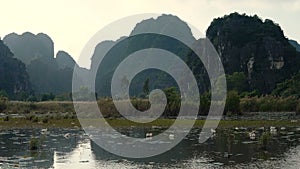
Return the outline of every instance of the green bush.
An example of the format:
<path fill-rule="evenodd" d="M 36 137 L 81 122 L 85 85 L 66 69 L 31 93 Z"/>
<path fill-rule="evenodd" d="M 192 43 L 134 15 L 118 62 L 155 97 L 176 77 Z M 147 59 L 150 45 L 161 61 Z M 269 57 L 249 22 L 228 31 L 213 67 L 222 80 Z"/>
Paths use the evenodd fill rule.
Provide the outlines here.
<path fill-rule="evenodd" d="M 225 113 L 230 112 L 232 113 L 230 114 L 239 114 L 241 113 L 240 104 L 240 98 L 237 91 L 229 91 L 227 94 L 227 96 L 225 108 Z"/>
<path fill-rule="evenodd" d="M 250 98 L 248 97 L 241 99 L 241 110 L 244 112 L 276 112 L 293 111 L 297 111 L 297 106 L 299 102 L 297 98 L 295 97 L 279 97 L 267 95 L 266 96 L 258 97 L 252 97 Z M 300 107 L 299 110 L 300 112 Z"/>
<path fill-rule="evenodd" d="M 241 99 L 240 106 L 242 112 L 258 112 L 259 110 L 258 98 L 257 96 L 255 97 L 248 97 Z"/>
<path fill-rule="evenodd" d="M 42 94 L 41 97 L 41 101 L 47 101 L 54 100 L 55 99 L 55 95 L 51 93 L 44 93 L 46 94 Z"/>
<path fill-rule="evenodd" d="M 211 97 L 209 93 L 204 93 L 204 94 L 200 96 L 200 107 L 199 112 L 200 110 L 199 114 L 203 115 L 207 115 L 208 114 L 211 102 Z"/>
<path fill-rule="evenodd" d="M 247 79 L 244 73 L 242 72 L 235 72 L 231 75 L 226 75 L 227 86 L 228 90 L 234 90 L 239 92 L 240 93 L 246 90 L 248 87 Z"/>
<path fill-rule="evenodd" d="M 7 108 L 8 98 L 6 97 L 1 97 L 0 95 L 0 113 L 1 113 Z"/>
<path fill-rule="evenodd" d="M 29 97 L 28 95 L 27 101 L 31 102 L 35 102 L 38 101 L 37 97 L 35 96 L 30 95 Z"/>

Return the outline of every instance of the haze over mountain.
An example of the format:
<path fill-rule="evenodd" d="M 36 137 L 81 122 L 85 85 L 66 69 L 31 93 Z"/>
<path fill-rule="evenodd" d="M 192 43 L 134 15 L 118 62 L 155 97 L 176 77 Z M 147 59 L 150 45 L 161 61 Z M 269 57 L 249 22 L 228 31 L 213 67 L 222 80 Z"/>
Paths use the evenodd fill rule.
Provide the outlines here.
<path fill-rule="evenodd" d="M 48 35 L 42 33 L 35 35 L 28 32 L 19 35 L 12 33 L 6 36 L 3 40 L 15 55 L 10 57 L 14 57 L 25 63 L 31 84 L 35 94 L 47 93 L 51 92 L 55 94 L 67 93 L 71 92 L 72 82 L 73 68 L 76 67 L 80 69 L 78 76 L 83 77 L 82 81 L 87 81 L 92 73 L 98 73 L 95 80 L 97 96 L 110 96 L 110 85 L 113 73 L 121 61 L 133 52 L 150 47 L 169 50 L 185 61 L 192 70 L 197 80 L 201 92 L 208 91 L 210 87 L 206 71 L 197 57 L 192 54 L 190 50 L 186 48 L 182 48 L 179 43 L 167 37 L 150 34 L 145 34 L 141 35 L 140 33 L 152 33 L 165 34 L 174 37 L 179 37 L 192 44 L 200 50 L 204 50 L 202 47 L 205 39 L 195 39 L 188 25 L 177 17 L 170 15 L 163 15 L 155 19 L 151 18 L 137 23 L 135 27 L 130 34 L 130 38 L 126 37 L 121 37 L 116 41 L 103 41 L 97 45 L 91 58 L 92 61 L 90 70 L 80 68 L 69 54 L 64 51 L 59 51 L 54 58 L 54 43 Z M 233 13 L 222 17 L 214 19 L 205 34 L 215 47 L 221 58 L 227 76 L 228 90 L 236 90 L 240 92 L 248 92 L 255 91 L 261 94 L 269 94 L 276 88 L 277 84 L 288 80 L 299 71 L 300 61 L 299 52 L 295 51 L 300 46 L 294 41 L 288 41 L 279 25 L 268 19 L 264 21 L 257 16 L 248 16 L 244 14 Z M 157 88 L 163 89 L 167 87 L 176 86 L 175 81 L 167 73 L 157 70 L 151 69 L 139 73 L 133 80 L 130 85 L 130 91 L 133 96 L 139 96 L 143 91 L 144 82 L 149 79 L 149 90 Z M 100 59 L 104 57 L 103 62 L 98 66 Z M 24 87 L 24 91 L 28 91 L 28 87 Z M 112 51 L 108 50 L 113 47 Z"/>
<path fill-rule="evenodd" d="M 191 29 L 186 22 L 182 21 L 181 19 L 176 16 L 163 14 L 156 19 L 151 18 L 149 19 L 144 20 L 139 23 L 136 24 L 136 25 L 130 34 L 130 36 L 133 36 L 142 33 L 154 33 L 166 35 L 180 39 L 186 41 L 184 42 L 194 43 L 196 39 L 195 38 L 192 33 Z"/>
<path fill-rule="evenodd" d="M 14 57 L 18 58 L 20 60 L 27 65 L 29 65 L 32 60 L 38 59 L 42 57 L 44 62 L 52 61 L 54 58 L 54 43 L 51 38 L 47 35 L 43 33 L 38 33 L 40 34 L 35 35 L 29 32 L 26 32 L 21 35 L 15 34 L 17 33 L 13 33 L 6 35 L 3 39 L 4 43 L 9 47 L 14 54 Z"/>
<path fill-rule="evenodd" d="M 250 16 L 233 13 L 230 15 L 215 19 L 209 27 L 206 34 L 215 47 L 221 58 L 226 73 L 229 79 L 235 79 L 232 75 L 239 76 L 244 79 L 239 90 L 242 91 L 251 91 L 255 90 L 262 94 L 270 93 L 276 86 L 280 82 L 290 78 L 291 76 L 299 71 L 300 60 L 297 52 L 290 44 L 288 40 L 285 36 L 279 25 L 268 19 L 263 21 L 257 16 Z M 163 31 L 170 35 L 183 37 L 193 42 L 195 46 L 201 46 L 202 40 L 195 40 L 187 24 L 182 21 L 177 17 L 169 15 L 163 15 L 155 19 L 151 19 L 145 20 L 137 24 L 130 35 L 135 35 L 140 33 L 155 32 L 159 33 Z M 122 61 L 122 57 L 116 51 L 114 56 L 109 56 L 105 63 L 99 68 L 96 83 L 99 88 L 97 92 L 107 94 L 109 83 L 116 66 L 109 66 Z M 148 77 L 150 80 L 151 88 L 164 87 L 175 85 L 171 78 L 161 73 L 153 73 L 145 71 L 141 73 L 131 85 L 134 94 L 140 93 L 142 89 L 142 84 Z M 192 66 L 198 81 L 201 91 L 209 90 L 209 85 L 208 78 L 202 64 L 190 58 L 181 58 L 186 61 Z M 104 45 L 112 46 L 117 42 L 106 42 L 98 46 L 93 56 L 93 60 L 105 52 L 102 52 L 108 49 Z M 127 51 L 133 50 L 138 46 L 142 46 L 149 42 L 141 40 L 136 45 L 134 41 L 128 42 Z M 166 42 L 162 44 L 158 41 L 151 42 L 156 45 L 160 44 L 166 48 L 171 48 L 175 49 L 180 47 L 175 46 L 170 42 Z M 188 55 L 188 51 L 181 51 L 183 56 Z M 235 88 L 232 84 L 228 84 L 231 89 Z M 194 55 L 189 57 L 196 58 Z M 168 79 L 164 82 L 162 79 Z M 97 49 L 102 48 L 102 50 Z"/>
<path fill-rule="evenodd" d="M 51 38 L 47 35 L 42 33 L 35 35 L 29 32 L 26 32 L 21 35 L 19 35 L 12 33 L 4 37 L 3 41 L 12 51 L 15 55 L 14 57 L 22 61 L 26 66 L 35 94 L 48 93 L 60 94 L 63 93 L 71 92 L 73 70 L 74 66 L 78 66 L 72 57 L 67 53 L 63 51 L 59 51 L 56 55 L 56 58 L 54 58 L 54 43 Z"/>
<path fill-rule="evenodd" d="M 130 34 L 130 36 L 134 38 L 121 37 L 116 41 L 107 41 L 100 43 L 97 46 L 92 57 L 92 61 L 91 70 L 97 71 L 96 84 L 96 90 L 99 96 L 110 96 L 110 89 L 109 89 L 112 76 L 119 63 L 134 51 L 138 51 L 138 50 L 156 46 L 163 49 L 171 50 L 184 58 L 189 51 L 185 50 L 177 44 L 168 40 L 163 37 L 155 37 L 146 33 L 154 33 L 166 35 L 180 39 L 181 39 L 192 44 L 196 41 L 192 34 L 191 30 L 188 25 L 177 17 L 172 15 L 163 15 L 155 19 L 151 18 L 151 19 L 144 20 L 137 24 Z M 131 83 L 131 94 L 138 96 L 143 90 L 143 84 L 148 78 L 150 81 L 150 89 L 159 88 L 161 89 L 172 86 L 176 86 L 175 81 L 167 74 L 161 71 L 155 70 L 148 70 L 140 73 L 135 77 Z M 115 44 L 121 44 L 116 48 L 105 56 L 102 64 L 97 68 L 96 66 L 100 57 L 101 59 L 106 52 Z M 160 57 L 164 57 L 162 54 Z M 143 35 L 139 34 L 143 33 Z"/>
<path fill-rule="evenodd" d="M 72 69 L 76 66 L 78 66 L 74 59 L 66 52 L 64 51 L 58 51 L 56 55 L 55 59 L 58 65 L 59 69 L 63 69 L 68 68 Z"/>

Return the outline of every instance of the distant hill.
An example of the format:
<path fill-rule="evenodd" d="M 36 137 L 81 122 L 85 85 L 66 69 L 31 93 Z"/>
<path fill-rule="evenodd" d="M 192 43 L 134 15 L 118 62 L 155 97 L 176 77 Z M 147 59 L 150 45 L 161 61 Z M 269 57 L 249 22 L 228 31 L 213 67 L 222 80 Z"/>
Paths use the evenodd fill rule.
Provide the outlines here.
<path fill-rule="evenodd" d="M 8 47 L 4 44 L 2 40 L 0 40 L 0 91 L 5 91 L 11 99 L 23 99 L 23 96 L 28 95 L 31 93 L 31 88 L 29 80 L 29 77 L 26 71 L 25 65 L 22 62 L 15 58 L 13 58 L 13 54 Z"/>
<path fill-rule="evenodd" d="M 291 76 L 299 71 L 300 63 L 300 58 L 294 47 L 288 41 L 279 25 L 268 19 L 264 21 L 257 16 L 248 16 L 244 14 L 233 13 L 220 18 L 214 19 L 207 30 L 207 36 L 211 41 L 220 55 L 226 74 L 232 75 L 235 72 L 243 72 L 248 83 L 248 91 L 257 90 L 261 93 L 270 93 L 276 86 L 276 84 L 290 78 Z"/>
<path fill-rule="evenodd" d="M 35 35 L 29 32 L 26 32 L 21 35 L 15 34 L 17 33 L 12 33 L 5 36 L 3 40 L 5 44 L 9 47 L 14 54 L 14 57 L 18 58 L 20 60 L 27 65 L 29 65 L 32 60 L 38 59 L 42 57 L 46 62 L 50 61 L 54 59 L 54 44 L 52 40 L 48 35 L 41 33 Z"/>
<path fill-rule="evenodd" d="M 109 89 L 112 76 L 119 63 L 131 53 L 135 51 L 149 47 L 149 43 L 151 43 L 153 47 L 157 46 L 168 50 L 172 50 L 179 55 L 183 57 L 186 56 L 188 51 L 176 46 L 177 44 L 167 39 L 163 38 L 156 38 L 150 36 L 153 36 L 145 33 L 152 33 L 163 34 L 174 37 L 180 37 L 189 42 L 193 44 L 196 40 L 193 36 L 191 30 L 188 25 L 177 17 L 172 15 L 162 15 L 155 19 L 152 18 L 144 20 L 136 24 L 136 25 L 129 36 L 134 38 L 125 39 L 128 37 L 120 37 L 120 39 L 116 41 L 105 41 L 98 44 L 96 48 L 92 57 L 91 71 L 97 71 L 96 84 L 96 90 L 99 96 L 110 96 L 110 89 Z M 149 80 L 150 90 L 156 88 L 160 88 L 162 89 L 167 87 L 176 86 L 175 81 L 169 75 L 164 72 L 152 69 L 152 70 L 143 71 L 136 76 L 131 83 L 131 94 L 137 96 L 142 93 L 143 89 L 143 84 L 148 78 Z M 95 63 L 99 62 L 99 58 L 103 57 L 103 56 L 108 50 L 108 49 L 116 44 L 120 45 L 115 48 L 113 52 L 109 53 L 105 58 L 99 67 L 97 68 Z M 139 35 L 140 33 L 144 33 L 143 35 Z"/>
<path fill-rule="evenodd" d="M 194 43 L 196 39 L 195 38 L 192 33 L 191 29 L 188 25 L 188 24 L 183 21 L 179 18 L 177 16 L 171 15 L 162 14 L 161 16 L 157 17 L 157 19 L 152 18 L 144 20 L 139 23 L 136 24 L 136 25 L 130 34 L 130 36 L 132 36 L 141 33 L 146 33 L 150 32 L 151 33 L 155 33 L 167 35 L 173 37 L 180 37 L 178 38 L 183 39 L 187 42 Z"/>
<path fill-rule="evenodd" d="M 226 73 L 228 78 L 228 84 L 229 90 L 236 89 L 242 92 L 255 90 L 262 94 L 271 93 L 278 83 L 290 78 L 294 74 L 298 72 L 300 64 L 300 58 L 295 50 L 290 44 L 279 25 L 268 19 L 264 21 L 257 16 L 248 16 L 244 14 L 233 13 L 223 17 L 214 19 L 205 34 L 212 43 L 220 55 Z M 202 40 L 194 38 L 188 25 L 175 16 L 169 15 L 163 15 L 155 19 L 152 18 L 139 22 L 130 34 L 132 36 L 142 33 L 152 32 L 161 33 L 165 33 L 169 35 L 183 37 L 188 41 L 192 42 L 196 47 L 201 46 Z M 184 51 L 170 42 L 153 41 L 153 45 L 162 46 L 167 49 L 171 48 L 178 52 L 182 52 L 183 60 L 187 62 L 191 67 L 196 77 L 201 91 L 207 91 L 210 87 L 207 74 L 202 63 L 193 59 L 196 56 L 190 56 L 189 51 Z M 142 72 L 132 81 L 131 86 L 134 96 L 142 92 L 142 85 L 148 77 L 150 80 L 150 88 L 161 88 L 169 86 L 176 85 L 172 79 L 165 74 L 149 70 L 148 72 Z M 109 94 L 109 83 L 117 63 L 121 62 L 124 53 L 120 55 L 118 51 L 114 51 L 114 55 L 105 60 L 105 64 L 100 65 L 96 81 L 97 91 L 105 96 Z M 103 56 L 107 49 L 126 38 L 125 36 L 116 42 L 112 41 L 101 42 L 96 48 L 92 60 L 96 61 L 98 56 Z M 141 47 L 148 42 L 142 40 L 135 44 L 133 40 L 128 42 L 126 51 L 134 50 Z M 236 79 L 241 79 L 243 82 L 236 82 Z M 92 70 L 97 69 L 92 65 Z"/>
<path fill-rule="evenodd" d="M 63 69 L 68 68 L 73 69 L 76 65 L 77 67 L 77 63 L 75 61 L 67 52 L 63 51 L 58 51 L 56 55 L 56 58 L 55 59 L 58 65 L 59 69 Z"/>
<path fill-rule="evenodd" d="M 169 50 L 180 57 L 192 70 L 197 80 L 201 92 L 208 91 L 210 86 L 206 71 L 198 57 L 194 56 L 190 49 L 184 48 L 176 41 L 164 36 L 149 34 L 139 34 L 142 33 L 160 33 L 175 37 L 179 37 L 193 44 L 197 50 L 203 50 L 204 39 L 195 39 L 188 25 L 177 17 L 170 15 L 162 15 L 155 19 L 153 18 L 147 19 L 136 24 L 129 37 L 122 37 L 115 41 L 103 41 L 97 45 L 91 58 L 92 62 L 90 66 L 90 70 L 81 68 L 76 63 L 72 57 L 65 51 L 59 51 L 54 57 L 54 43 L 48 35 L 42 33 L 35 35 L 28 32 L 18 35 L 14 32 L 4 37 L 0 52 L 2 59 L 6 61 L 0 63 L 0 72 L 6 72 L 0 75 L 0 88 L 7 90 L 10 95 L 16 95 L 23 91 L 30 92 L 30 86 L 28 80 L 28 76 L 35 94 L 50 93 L 59 94 L 71 92 L 73 71 L 74 67 L 80 68 L 79 74 L 74 76 L 83 76 L 82 83 L 90 78 L 91 73 L 97 73 L 95 81 L 96 91 L 99 97 L 111 95 L 110 89 L 110 85 L 113 74 L 120 63 L 130 54 L 137 51 L 151 47 Z M 228 90 L 236 90 L 241 93 L 255 91 L 261 94 L 270 94 L 275 89 L 276 93 L 282 96 L 283 90 L 291 92 L 290 88 L 296 89 L 295 82 L 299 77 L 294 75 L 300 70 L 300 60 L 299 45 L 296 41 L 288 40 L 279 25 L 268 19 L 263 20 L 257 16 L 248 16 L 244 14 L 233 13 L 219 18 L 214 19 L 211 23 L 206 32 L 207 38 L 211 41 L 221 58 L 226 73 Z M 166 73 L 158 70 L 151 69 L 139 73 L 133 80 L 130 85 L 130 92 L 131 96 L 139 96 L 143 91 L 143 85 L 149 78 L 149 91 L 156 88 L 163 89 L 167 87 L 176 86 L 174 79 Z M 106 55 L 98 67 L 99 60 Z M 170 65 L 166 65 L 173 69 L 179 69 Z M 13 68 L 17 72 L 10 72 Z M 113 46 L 114 50 L 108 51 Z M 21 79 L 13 79 L 18 76 Z M 10 48 L 12 52 L 8 52 Z M 21 60 L 24 64 L 17 60 Z M 4 45 L 5 43 L 9 49 Z"/>
<path fill-rule="evenodd" d="M 78 66 L 72 57 L 66 52 L 60 50 L 56 55 L 56 59 L 54 56 L 54 43 L 51 38 L 47 35 L 42 33 L 35 35 L 29 32 L 25 32 L 24 34 L 18 35 L 14 33 L 5 36 L 3 40 L 12 51 L 15 57 L 21 60 L 26 66 L 30 79 L 30 81 L 36 94 L 47 93 L 51 93 L 58 94 L 71 92 L 72 87 L 72 83 L 73 71 L 74 66 Z M 86 75 L 86 71 L 83 68 L 82 70 Z"/>
<path fill-rule="evenodd" d="M 300 45 L 297 41 L 293 40 L 289 40 L 290 44 L 294 47 L 295 47 L 298 52 L 300 52 Z"/>

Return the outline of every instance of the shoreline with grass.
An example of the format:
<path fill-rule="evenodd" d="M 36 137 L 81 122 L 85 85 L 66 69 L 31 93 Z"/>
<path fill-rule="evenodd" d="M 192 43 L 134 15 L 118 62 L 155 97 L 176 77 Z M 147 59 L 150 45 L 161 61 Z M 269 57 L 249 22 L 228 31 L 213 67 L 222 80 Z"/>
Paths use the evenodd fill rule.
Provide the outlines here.
<path fill-rule="evenodd" d="M 82 129 L 79 120 L 75 119 L 51 119 L 45 123 L 46 122 L 39 121 L 37 122 L 29 120 L 25 118 L 12 118 L 7 121 L 0 117 L 0 130 L 19 129 L 41 129 L 46 128 L 51 129 L 55 128 L 74 129 L 78 129 L 78 130 Z M 276 127 L 300 127 L 300 120 L 221 120 L 218 125 L 218 128 L 225 128 L 244 127 L 248 128 L 269 127 L 273 126 Z M 167 128 L 173 124 L 176 119 L 158 119 L 152 122 L 143 124 L 142 123 L 136 124 L 128 120 L 124 119 L 100 119 L 98 120 L 92 119 L 87 120 L 94 126 L 101 127 L 105 127 L 104 123 L 116 128 L 140 127 L 146 128 L 155 127 L 153 126 Z M 197 128 L 202 128 L 205 122 L 209 123 L 208 124 L 208 129 L 211 125 L 209 124 L 215 124 L 216 120 L 195 120 L 194 127 Z M 179 120 L 179 125 L 180 123 L 183 125 L 188 122 L 192 122 L 189 120 Z M 94 125 L 96 121 L 98 124 Z"/>
<path fill-rule="evenodd" d="M 81 127 L 76 115 L 72 101 L 58 101 L 36 102 L 6 101 L 2 106 L 0 113 L 0 130 L 13 129 L 56 128 L 71 128 L 80 129 Z M 247 98 L 243 99 L 238 103 L 238 107 L 242 110 L 242 113 L 236 114 L 231 113 L 235 111 L 231 111 L 225 108 L 224 118 L 219 122 L 219 127 L 223 128 L 236 127 L 263 127 L 276 126 L 281 127 L 300 126 L 300 117 L 296 110 L 299 106 L 298 101 L 294 99 L 278 99 L 266 97 L 260 98 Z M 130 126 L 145 127 L 157 126 L 166 127 L 171 126 L 175 120 L 174 112 L 178 109 L 177 105 L 173 107 L 167 106 L 167 114 L 152 122 L 147 124 L 140 124 L 131 122 L 121 117 L 120 115 L 114 107 L 111 99 L 102 99 L 97 102 L 104 117 L 101 122 L 107 122 L 114 127 L 132 127 Z M 149 108 L 149 102 L 144 99 L 137 99 L 132 100 L 132 104 L 140 110 L 145 110 Z M 205 121 L 205 112 L 199 112 L 199 119 L 196 120 L 194 127 L 202 127 Z M 264 110 L 269 112 L 260 112 L 262 117 L 257 118 L 255 117 L 251 119 L 253 112 L 259 111 Z M 289 112 L 287 117 L 282 117 L 281 112 Z M 277 116 L 277 119 L 269 119 L 271 114 Z M 205 110 L 208 105 L 210 104 L 203 105 Z M 82 102 L 85 104 L 90 104 L 90 102 Z M 203 111 L 203 107 L 199 109 Z M 250 117 L 250 119 L 244 118 L 246 117 Z"/>

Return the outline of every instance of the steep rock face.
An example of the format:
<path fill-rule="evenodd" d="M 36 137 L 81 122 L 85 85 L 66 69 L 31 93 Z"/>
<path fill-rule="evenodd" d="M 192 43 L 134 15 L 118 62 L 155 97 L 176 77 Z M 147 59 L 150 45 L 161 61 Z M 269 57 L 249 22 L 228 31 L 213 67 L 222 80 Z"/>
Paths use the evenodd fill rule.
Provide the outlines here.
<path fill-rule="evenodd" d="M 59 51 L 54 59 L 54 44 L 52 40 L 48 35 L 41 33 L 35 35 L 29 32 L 25 32 L 24 34 L 18 35 L 14 33 L 5 36 L 4 41 L 12 50 L 16 58 L 20 59 L 26 66 L 30 79 L 30 81 L 34 90 L 35 94 L 48 93 L 60 94 L 63 93 L 71 92 L 72 86 L 72 82 L 73 72 L 74 66 L 78 66 L 71 56 L 67 53 L 63 51 Z M 83 70 L 79 72 L 84 77 L 88 74 L 86 69 L 78 69 Z"/>
<path fill-rule="evenodd" d="M 187 50 L 180 47 L 176 41 L 162 36 L 158 37 L 146 33 L 164 34 L 173 37 L 178 37 L 182 38 L 189 43 L 193 43 L 196 41 L 188 25 L 177 17 L 170 15 L 162 15 L 155 19 L 153 18 L 147 19 L 137 23 L 135 27 L 132 31 L 129 38 L 125 37 L 121 37 L 116 41 L 105 41 L 98 44 L 91 59 L 92 59 L 91 70 L 93 72 L 97 71 L 96 80 L 96 90 L 99 96 L 110 96 L 110 88 L 109 90 L 112 75 L 119 64 L 130 54 L 134 51 L 150 48 L 149 46 L 155 48 L 159 48 L 171 51 L 182 57 L 186 57 Z M 143 89 L 143 84 L 148 78 L 150 82 L 149 89 L 159 88 L 163 89 L 172 86 L 176 86 L 176 84 L 170 75 L 158 70 L 150 69 L 151 70 L 144 71 L 138 74 L 132 81 L 130 85 L 130 93 L 136 96 L 142 93 Z M 112 46 L 115 46 L 114 51 L 111 51 L 105 58 L 104 56 Z M 104 57 L 104 58 L 99 66 L 99 58 L 101 58 Z M 142 59 L 140 64 L 143 64 Z"/>
<path fill-rule="evenodd" d="M 207 31 L 207 36 L 211 41 L 220 55 L 226 74 L 232 74 L 235 72 L 244 72 L 247 77 L 248 85 L 249 90 L 257 90 L 263 93 L 270 93 L 275 88 L 277 83 L 289 78 L 299 70 L 299 58 L 295 49 L 293 48 L 285 37 L 280 27 L 271 20 L 265 20 L 264 22 L 256 16 L 250 17 L 252 16 L 240 15 L 237 12 L 221 18 L 214 19 Z"/>
<path fill-rule="evenodd" d="M 12 33 L 5 36 L 3 40 L 5 44 L 9 47 L 14 54 L 14 57 L 18 58 L 20 60 L 27 65 L 29 65 L 31 61 L 41 58 L 46 61 L 50 61 L 54 59 L 54 44 L 52 40 L 48 35 L 41 33 L 35 35 L 29 32 L 26 32 L 21 35 L 15 34 L 17 33 Z"/>
<path fill-rule="evenodd" d="M 35 94 L 45 93 L 49 93 L 51 92 L 56 94 L 61 92 L 70 91 L 71 85 L 70 81 L 72 76 L 72 71 L 65 71 L 59 72 L 59 68 L 57 63 L 54 57 L 54 44 L 50 37 L 46 34 L 40 33 L 36 35 L 29 32 L 22 33 L 24 34 L 19 35 L 12 33 L 6 36 L 3 41 L 7 44 L 14 54 L 16 58 L 20 59 L 26 66 L 30 79 L 30 81 L 34 90 Z"/>
<path fill-rule="evenodd" d="M 55 59 L 59 68 L 60 69 L 69 68 L 73 69 L 75 65 L 77 66 L 76 62 L 75 61 L 67 52 L 63 51 L 58 51 L 57 55 L 56 53 L 56 57 Z"/>
<path fill-rule="evenodd" d="M 30 86 L 28 74 L 27 74 L 25 66 L 22 62 L 13 57 L 13 55 L 9 48 L 5 45 L 4 44 L 2 40 L 0 40 L 0 90 L 2 90 L 6 91 L 9 96 L 13 99 L 18 99 L 22 93 L 27 92 L 25 93 L 30 93 Z"/>

